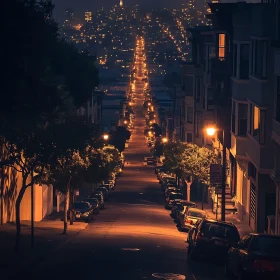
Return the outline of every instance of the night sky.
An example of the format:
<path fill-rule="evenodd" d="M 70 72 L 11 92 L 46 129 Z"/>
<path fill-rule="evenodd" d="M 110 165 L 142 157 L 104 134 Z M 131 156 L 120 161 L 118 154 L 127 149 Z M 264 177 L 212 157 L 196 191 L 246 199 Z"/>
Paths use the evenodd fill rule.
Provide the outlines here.
<path fill-rule="evenodd" d="M 86 10 L 94 11 L 102 7 L 102 6 L 106 9 L 111 7 L 114 5 L 119 3 L 119 0 L 51 0 L 55 5 L 54 15 L 57 20 L 63 18 L 64 10 L 71 7 L 78 16 L 82 16 L 83 12 Z M 174 8 L 178 7 L 182 3 L 187 1 L 183 0 L 123 0 L 124 4 L 128 6 L 132 5 L 137 4 L 144 6 L 148 8 L 157 8 L 170 7 Z"/>

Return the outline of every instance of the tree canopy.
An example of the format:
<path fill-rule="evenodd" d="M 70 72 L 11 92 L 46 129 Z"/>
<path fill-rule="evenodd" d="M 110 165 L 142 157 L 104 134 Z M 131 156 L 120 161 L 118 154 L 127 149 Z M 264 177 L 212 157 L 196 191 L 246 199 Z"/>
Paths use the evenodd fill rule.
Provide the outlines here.
<path fill-rule="evenodd" d="M 71 173 L 72 179 L 82 166 L 87 169 L 87 160 L 84 155 L 85 147 L 93 136 L 93 129 L 81 120 L 72 121 L 75 117 L 75 106 L 81 106 L 88 100 L 98 83 L 98 71 L 94 64 L 94 58 L 78 52 L 75 48 L 64 41 L 59 37 L 57 25 L 52 18 L 53 6 L 49 0 L 12 0 L 4 2 L 5 11 L 1 16 L 2 37 L 6 40 L 1 45 L 2 60 L 1 85 L 2 97 L 0 105 L 0 136 L 1 144 L 4 149 L 4 154 L 1 159 L 1 164 L 15 169 L 22 174 L 23 180 L 16 201 L 16 211 L 17 241 L 19 241 L 20 231 L 20 203 L 27 188 L 38 182 L 47 182 L 50 178 L 58 180 L 58 175 Z"/>
<path fill-rule="evenodd" d="M 191 176 L 203 183 L 209 184 L 210 178 L 210 165 L 213 163 L 217 163 L 218 157 L 213 150 L 206 147 L 200 147 L 195 144 L 189 143 L 184 143 L 180 142 L 178 143 L 172 142 L 164 145 L 163 148 L 163 152 L 165 159 L 164 166 L 171 170 L 180 176 Z"/>

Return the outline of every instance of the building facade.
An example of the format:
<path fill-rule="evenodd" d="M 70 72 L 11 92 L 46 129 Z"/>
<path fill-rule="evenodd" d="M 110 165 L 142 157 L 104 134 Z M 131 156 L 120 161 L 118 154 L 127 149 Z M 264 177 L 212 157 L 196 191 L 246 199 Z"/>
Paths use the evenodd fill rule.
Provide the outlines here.
<path fill-rule="evenodd" d="M 226 144 L 227 180 L 227 195 L 226 208 L 233 212 L 236 211 L 240 219 L 249 225 L 254 231 L 261 232 L 280 233 L 280 193 L 279 189 L 280 175 L 280 95 L 279 91 L 280 87 L 279 16 L 279 4 L 269 0 L 269 3 L 209 3 L 212 27 L 196 27 L 189 29 L 192 48 L 192 62 L 183 66 L 183 89 L 185 93 L 185 107 L 184 132 L 192 135 L 192 143 L 209 146 L 219 152 Z M 204 128 L 210 125 L 214 125 L 224 132 L 224 139 L 220 132 L 211 140 L 204 134 Z"/>

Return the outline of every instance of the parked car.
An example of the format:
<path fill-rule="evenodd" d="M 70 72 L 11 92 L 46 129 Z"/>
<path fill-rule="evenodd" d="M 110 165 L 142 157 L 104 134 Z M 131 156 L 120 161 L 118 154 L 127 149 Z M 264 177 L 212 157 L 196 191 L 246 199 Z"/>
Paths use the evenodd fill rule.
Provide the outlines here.
<path fill-rule="evenodd" d="M 191 201 L 185 200 L 181 200 L 176 207 L 174 211 L 174 219 L 177 223 L 178 222 L 179 216 L 182 212 L 183 214 L 186 208 L 184 210 L 184 206 L 187 206 L 189 208 L 195 208 L 197 207 L 196 203 Z"/>
<path fill-rule="evenodd" d="M 161 166 L 156 166 L 155 169 L 155 174 L 158 174 L 159 172 L 163 172 L 167 170 Z"/>
<path fill-rule="evenodd" d="M 189 242 L 188 253 L 190 259 L 197 259 L 203 257 L 209 257 L 217 259 L 225 259 L 229 247 L 236 247 L 240 239 L 240 236 L 238 230 L 234 224 L 220 221 L 213 219 L 204 218 L 195 228 L 188 234 L 188 244 Z"/>
<path fill-rule="evenodd" d="M 208 217 L 207 216 L 206 211 L 195 208 L 188 208 L 185 212 L 183 219 L 180 223 L 180 227 L 183 229 L 185 229 L 189 230 L 194 225 L 198 222 L 197 221 Z"/>
<path fill-rule="evenodd" d="M 114 185 L 111 185 L 113 184 L 103 182 L 100 186 L 101 187 L 107 188 L 105 189 L 109 192 L 114 189 Z"/>
<path fill-rule="evenodd" d="M 172 205 L 171 212 L 170 216 L 173 218 L 175 218 L 176 210 L 179 204 L 180 206 L 181 202 L 181 199 L 177 199 L 173 201 Z"/>
<path fill-rule="evenodd" d="M 164 196 L 167 197 L 168 197 L 171 192 L 173 192 L 180 193 L 180 189 L 176 187 L 172 186 L 174 185 L 170 185 L 165 189 Z"/>
<path fill-rule="evenodd" d="M 88 198 L 97 198 L 99 202 L 100 206 L 100 209 L 104 209 L 105 207 L 104 198 L 102 192 L 92 192 L 89 196 Z"/>
<path fill-rule="evenodd" d="M 103 195 L 104 199 L 104 201 L 107 201 L 109 196 L 109 192 L 106 187 L 100 186 L 96 188 L 95 187 L 95 191 L 101 191 Z"/>
<path fill-rule="evenodd" d="M 90 203 L 93 208 L 94 212 L 94 214 L 98 214 L 100 209 L 100 205 L 98 199 L 96 198 L 87 198 L 85 201 L 89 203 Z"/>
<path fill-rule="evenodd" d="M 230 248 L 228 252 L 226 257 L 225 268 L 225 274 L 228 276 L 236 275 L 240 279 L 245 279 L 243 280 L 252 279 L 280 279 L 280 236 L 264 234 L 251 233 L 244 236 L 237 245 Z"/>
<path fill-rule="evenodd" d="M 171 209 L 173 201 L 176 199 L 181 199 L 183 198 L 183 194 L 179 193 L 177 193 L 171 192 L 167 198 L 166 196 L 165 204 L 165 208 L 167 209 Z"/>
<path fill-rule="evenodd" d="M 90 222 L 93 218 L 94 211 L 93 208 L 90 203 L 81 201 L 82 202 L 76 201 L 78 202 L 74 202 L 71 208 L 71 212 L 72 210 L 74 215 L 74 220 L 82 220 L 86 222 Z"/>

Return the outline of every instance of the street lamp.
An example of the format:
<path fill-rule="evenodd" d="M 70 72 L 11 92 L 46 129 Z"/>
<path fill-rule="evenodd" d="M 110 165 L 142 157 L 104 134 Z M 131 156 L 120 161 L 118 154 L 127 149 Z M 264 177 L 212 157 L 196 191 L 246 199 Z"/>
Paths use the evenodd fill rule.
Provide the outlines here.
<path fill-rule="evenodd" d="M 165 143 L 169 142 L 168 141 L 168 140 L 165 136 L 163 139 L 162 137 L 162 142 Z"/>
<path fill-rule="evenodd" d="M 106 142 L 109 138 L 109 135 L 108 134 L 104 134 L 103 137 L 103 138 Z"/>
<path fill-rule="evenodd" d="M 225 138 L 225 134 L 223 129 L 219 129 L 222 131 L 223 150 L 222 148 L 222 180 L 221 185 L 222 193 L 221 212 L 221 220 L 224 221 L 225 221 L 225 203 L 226 185 L 226 153 Z M 217 129 L 218 128 L 212 127 L 207 127 L 206 130 L 207 135 L 212 136 L 216 133 Z"/>

